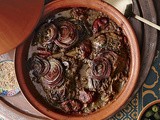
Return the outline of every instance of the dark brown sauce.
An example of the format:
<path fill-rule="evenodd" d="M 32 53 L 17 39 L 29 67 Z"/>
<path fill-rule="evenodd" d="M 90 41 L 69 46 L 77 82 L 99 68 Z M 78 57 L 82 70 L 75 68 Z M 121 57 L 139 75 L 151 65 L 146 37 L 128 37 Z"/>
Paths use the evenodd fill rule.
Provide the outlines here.
<path fill-rule="evenodd" d="M 130 56 L 130 52 L 128 43 L 127 39 L 124 34 L 120 27 L 107 16 L 100 12 L 89 9 L 81 8 L 73 8 L 55 14 L 51 17 L 46 19 L 44 23 L 37 28 L 35 36 L 30 46 L 28 60 L 29 69 L 30 77 L 38 91 L 44 98 L 50 104 L 56 109 L 68 114 L 87 114 L 96 111 L 110 102 L 115 99 L 118 94 L 124 86 L 127 81 L 129 72 Z"/>

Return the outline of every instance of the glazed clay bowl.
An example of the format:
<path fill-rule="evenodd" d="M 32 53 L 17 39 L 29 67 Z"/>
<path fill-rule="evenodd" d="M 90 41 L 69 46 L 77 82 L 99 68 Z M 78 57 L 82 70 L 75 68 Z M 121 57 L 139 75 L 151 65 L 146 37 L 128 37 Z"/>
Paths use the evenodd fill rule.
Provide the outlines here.
<path fill-rule="evenodd" d="M 21 89 L 24 95 L 33 106 L 42 113 L 49 117 L 53 119 L 64 120 L 98 120 L 106 118 L 108 118 L 117 112 L 127 101 L 131 95 L 134 90 L 136 84 L 138 80 L 138 77 L 140 65 L 140 54 L 136 36 L 131 26 L 126 18 L 118 11 L 110 5 L 98 0 L 90 1 L 92 0 L 55 0 L 45 6 L 44 14 L 43 14 L 42 18 L 44 18 L 51 13 L 58 10 L 59 9 L 75 7 L 84 7 L 94 9 L 102 12 L 109 16 L 114 22 L 123 29 L 124 33 L 128 39 L 130 48 L 130 52 L 131 56 L 130 65 L 129 77 L 127 83 L 116 98 L 116 99 L 104 107 L 97 111 L 89 114 L 87 115 L 67 115 L 59 113 L 56 111 L 47 103 L 45 101 L 40 95 L 37 91 L 32 82 L 30 79 L 27 69 L 27 64 L 26 66 L 27 60 L 28 52 L 31 40 L 32 40 L 32 35 L 30 38 L 17 48 L 15 61 L 17 78 Z"/>
<path fill-rule="evenodd" d="M 157 104 L 160 104 L 160 99 L 158 100 L 156 100 L 146 105 L 142 110 L 139 115 L 137 120 L 142 120 L 143 115 L 148 111 L 148 109 Z"/>

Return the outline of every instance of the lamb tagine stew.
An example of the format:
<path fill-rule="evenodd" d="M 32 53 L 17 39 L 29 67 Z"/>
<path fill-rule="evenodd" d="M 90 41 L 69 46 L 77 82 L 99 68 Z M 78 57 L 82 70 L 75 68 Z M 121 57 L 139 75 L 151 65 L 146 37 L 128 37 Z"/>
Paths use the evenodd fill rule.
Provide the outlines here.
<path fill-rule="evenodd" d="M 36 30 L 34 37 L 32 41 L 29 49 L 28 60 L 28 69 L 29 75 L 34 85 L 41 96 L 52 106 L 58 111 L 67 114 L 87 114 L 96 111 L 110 102 L 116 99 L 117 95 L 118 95 L 125 85 L 128 79 L 130 68 L 130 51 L 128 41 L 122 29 L 113 21 L 106 15 L 100 12 L 91 9 L 83 8 L 72 8 L 63 10 L 46 18 Z"/>

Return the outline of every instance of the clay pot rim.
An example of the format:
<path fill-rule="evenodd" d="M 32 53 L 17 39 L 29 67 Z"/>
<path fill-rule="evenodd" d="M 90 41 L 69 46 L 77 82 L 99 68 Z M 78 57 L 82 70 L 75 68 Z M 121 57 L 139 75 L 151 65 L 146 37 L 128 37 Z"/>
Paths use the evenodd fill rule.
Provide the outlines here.
<path fill-rule="evenodd" d="M 137 120 L 141 120 L 142 116 L 143 116 L 147 109 L 154 105 L 159 103 L 160 105 L 160 99 L 156 100 L 155 100 L 146 105 L 142 110 L 139 115 Z"/>
<path fill-rule="evenodd" d="M 75 0 L 77 1 L 69 0 L 55 0 L 45 6 L 44 15 L 42 18 L 52 11 L 53 11 L 60 8 L 77 7 L 88 7 L 92 9 L 97 9 L 95 10 L 101 11 L 105 13 L 122 28 L 127 37 L 128 38 L 131 52 L 131 57 L 130 74 L 128 80 L 128 81 L 123 89 L 116 98 L 116 100 L 114 100 L 109 104 L 97 111 L 85 116 L 81 115 L 82 116 L 68 115 L 64 115 L 49 110 L 36 99 L 31 92 L 27 86 L 25 80 L 25 78 L 22 71 L 23 71 L 23 67 L 22 60 L 25 47 L 25 44 L 23 44 L 17 48 L 15 61 L 17 78 L 21 89 L 23 93 L 32 106 L 33 106 L 42 113 L 54 119 L 58 119 L 65 120 L 69 119 L 70 120 L 97 120 L 107 118 L 114 114 L 115 113 L 127 102 L 133 91 L 138 80 L 138 76 L 140 68 L 140 54 L 137 39 L 133 30 L 130 24 L 126 18 L 117 10 L 110 5 L 99 0 L 94 0 L 96 1 L 92 2 L 89 0 Z"/>

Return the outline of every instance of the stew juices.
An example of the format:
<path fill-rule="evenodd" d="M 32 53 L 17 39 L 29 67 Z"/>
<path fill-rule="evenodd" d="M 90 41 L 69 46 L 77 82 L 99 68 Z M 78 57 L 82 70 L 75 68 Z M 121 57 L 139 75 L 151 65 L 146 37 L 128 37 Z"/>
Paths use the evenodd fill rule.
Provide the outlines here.
<path fill-rule="evenodd" d="M 36 29 L 34 37 L 29 49 L 28 60 L 28 71 L 31 79 L 33 83 L 39 92 L 49 104 L 50 104 L 57 110 L 64 113 L 69 114 L 87 114 L 96 111 L 110 102 L 114 100 L 120 91 L 121 91 L 128 79 L 130 66 L 130 52 L 127 38 L 119 26 L 107 16 L 100 12 L 93 10 L 85 8 L 72 8 L 70 9 L 66 9 L 56 13 L 45 19 L 37 29 Z"/>

